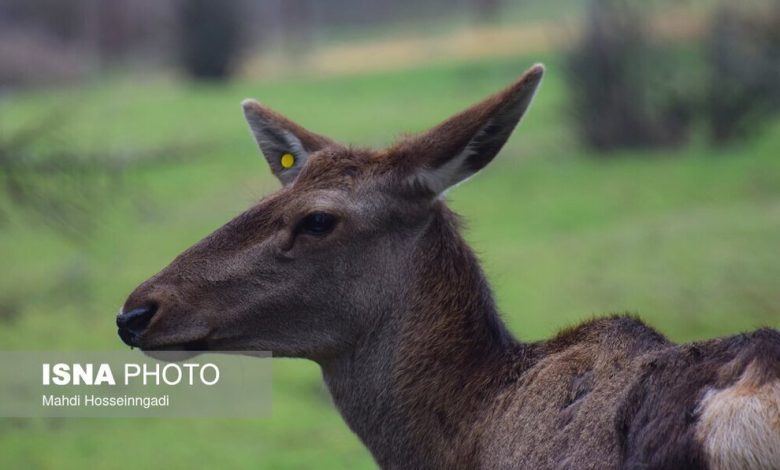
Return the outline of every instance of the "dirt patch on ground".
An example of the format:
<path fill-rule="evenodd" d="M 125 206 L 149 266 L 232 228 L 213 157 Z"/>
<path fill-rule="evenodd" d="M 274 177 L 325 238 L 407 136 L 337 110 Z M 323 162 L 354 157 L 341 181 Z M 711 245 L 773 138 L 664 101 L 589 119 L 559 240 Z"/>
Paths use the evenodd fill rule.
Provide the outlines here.
<path fill-rule="evenodd" d="M 269 51 L 250 60 L 244 70 L 245 75 L 254 78 L 278 77 L 298 73 L 314 74 L 320 76 L 344 75 L 419 67 L 424 64 L 453 62 L 547 53 L 564 48 L 581 36 L 581 21 L 543 21 L 513 25 L 476 25 L 433 36 L 408 34 L 393 38 L 317 46 L 298 57 L 292 58 L 277 51 Z M 684 41 L 700 37 L 707 29 L 707 15 L 697 9 L 673 8 L 656 14 L 648 15 L 649 31 L 660 40 Z"/>

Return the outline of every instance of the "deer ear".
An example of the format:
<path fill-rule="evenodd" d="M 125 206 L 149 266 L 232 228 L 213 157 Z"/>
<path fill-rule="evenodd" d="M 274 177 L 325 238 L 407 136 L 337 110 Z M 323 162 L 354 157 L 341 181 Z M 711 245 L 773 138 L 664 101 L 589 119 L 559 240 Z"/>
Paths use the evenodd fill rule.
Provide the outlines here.
<path fill-rule="evenodd" d="M 528 108 L 543 75 L 544 67 L 537 64 L 527 71 L 514 83 L 498 93 L 447 120 L 425 133 L 402 142 L 392 149 L 404 162 L 401 166 L 412 170 L 411 181 L 414 187 L 430 194 L 437 195 L 468 178 L 491 162 L 501 149 Z"/>
<path fill-rule="evenodd" d="M 245 117 L 260 149 L 264 155 L 275 176 L 286 186 L 292 182 L 305 164 L 310 154 L 333 143 L 329 139 L 309 131 L 257 102 L 251 99 L 247 99 L 242 102 Z"/>

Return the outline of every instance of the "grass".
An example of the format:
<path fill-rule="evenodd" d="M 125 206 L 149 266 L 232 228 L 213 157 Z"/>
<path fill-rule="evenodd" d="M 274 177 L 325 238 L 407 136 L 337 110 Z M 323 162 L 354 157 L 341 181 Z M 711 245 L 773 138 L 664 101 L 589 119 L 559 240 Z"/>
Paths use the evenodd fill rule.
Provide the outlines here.
<path fill-rule="evenodd" d="M 554 57 L 548 59 L 549 75 L 530 113 L 494 165 L 448 194 L 452 206 L 468 220 L 466 235 L 481 256 L 507 324 L 523 340 L 541 339 L 566 326 L 599 313 L 635 312 L 674 340 L 684 341 L 735 333 L 762 325 L 780 327 L 780 163 L 780 122 L 743 148 L 713 149 L 697 144 L 680 151 L 597 160 L 577 146 L 568 123 L 560 70 Z M 276 187 L 243 122 L 237 103 L 252 95 L 312 129 L 360 145 L 384 145 L 401 132 L 420 131 L 512 81 L 531 61 L 499 61 L 438 66 L 396 73 L 323 79 L 303 78 L 214 86 L 185 85 L 167 80 L 125 81 L 118 79 L 73 92 L 53 91 L 7 97 L 0 113 L 0 128 L 11 129 L 60 103 L 73 104 L 69 138 L 74 148 L 142 148 L 169 142 L 201 142 L 214 147 L 207 156 L 182 164 L 134 170 L 119 193 L 104 212 L 89 245 L 70 244 L 0 201 L 8 216 L 0 231 L 0 245 L 5 273 L 0 282 L 0 343 L 3 349 L 95 350 L 120 348 L 113 324 L 114 313 L 130 291 L 179 252 Z M 274 412 L 269 418 L 241 420 L 156 419 L 0 420 L 0 468 L 107 468 L 181 467 L 290 468 L 372 468 L 372 459 L 331 406 L 316 366 L 303 361 L 279 360 L 274 363 Z"/>

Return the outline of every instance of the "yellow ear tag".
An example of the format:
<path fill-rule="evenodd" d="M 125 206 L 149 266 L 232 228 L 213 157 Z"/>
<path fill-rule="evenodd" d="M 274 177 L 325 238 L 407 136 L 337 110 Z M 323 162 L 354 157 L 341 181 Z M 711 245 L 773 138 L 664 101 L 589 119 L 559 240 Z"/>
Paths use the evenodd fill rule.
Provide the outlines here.
<path fill-rule="evenodd" d="M 295 158 L 293 154 L 289 153 L 284 153 L 281 157 L 280 161 L 281 165 L 284 169 L 288 169 L 294 166 L 295 162 Z"/>

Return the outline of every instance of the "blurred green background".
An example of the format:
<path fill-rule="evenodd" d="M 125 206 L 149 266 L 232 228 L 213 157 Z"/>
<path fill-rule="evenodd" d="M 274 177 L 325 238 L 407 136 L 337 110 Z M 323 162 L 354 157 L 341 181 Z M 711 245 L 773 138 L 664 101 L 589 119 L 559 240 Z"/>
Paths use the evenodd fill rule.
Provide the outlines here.
<path fill-rule="evenodd" d="M 468 221 L 465 235 L 482 259 L 505 320 L 521 340 L 536 340 L 597 314 L 634 312 L 675 341 L 690 341 L 767 326 L 780 327 L 780 151 L 777 2 L 748 2 L 739 10 L 707 0 L 680 2 L 471 1 L 323 2 L 94 1 L 1 1 L 0 6 L 0 221 L 0 348 L 8 350 L 108 350 L 120 348 L 113 317 L 131 290 L 195 242 L 277 187 L 247 130 L 238 103 L 253 96 L 312 130 L 358 145 L 383 146 L 402 133 L 421 131 L 506 85 L 536 61 L 546 63 L 548 73 L 532 109 L 499 157 L 481 174 L 447 194 L 450 204 Z M 269 418 L 240 420 L 170 419 L 0 419 L 0 468 L 373 468 L 371 457 L 334 411 L 316 365 L 296 359 L 274 362 L 274 412 Z"/>

